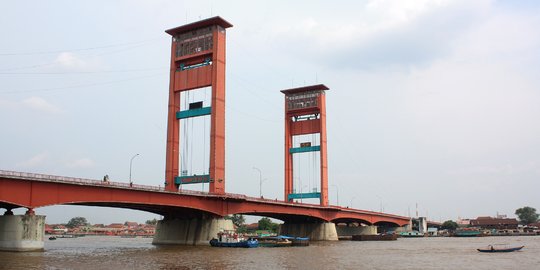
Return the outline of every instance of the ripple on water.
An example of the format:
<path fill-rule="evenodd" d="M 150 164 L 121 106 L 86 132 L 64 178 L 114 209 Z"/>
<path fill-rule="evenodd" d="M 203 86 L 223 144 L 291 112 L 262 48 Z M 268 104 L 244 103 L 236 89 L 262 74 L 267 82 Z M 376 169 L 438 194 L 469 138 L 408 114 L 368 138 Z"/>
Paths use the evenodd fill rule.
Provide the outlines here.
<path fill-rule="evenodd" d="M 45 252 L 16 253 L 0 252 L 0 269 L 165 269 L 320 269 L 474 269 L 540 269 L 540 237 L 535 236 L 522 237 L 445 238 L 398 239 L 398 241 L 368 242 L 343 241 L 337 242 L 314 242 L 308 247 L 237 249 L 184 246 L 152 246 L 150 238 L 88 237 L 70 239 L 46 240 Z M 526 245 L 524 251 L 504 254 L 486 254 L 477 252 L 476 248 L 499 243 L 504 243 L 512 245 Z"/>

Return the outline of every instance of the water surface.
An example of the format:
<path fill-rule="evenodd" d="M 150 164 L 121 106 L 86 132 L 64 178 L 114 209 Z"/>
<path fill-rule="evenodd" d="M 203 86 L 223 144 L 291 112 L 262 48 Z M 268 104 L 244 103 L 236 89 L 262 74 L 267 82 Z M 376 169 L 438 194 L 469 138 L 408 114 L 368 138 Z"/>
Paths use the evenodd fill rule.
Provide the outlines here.
<path fill-rule="evenodd" d="M 366 242 L 347 241 L 325 242 L 314 242 L 308 247 L 263 248 L 243 249 L 182 246 L 153 246 L 150 238 L 88 237 L 69 239 L 45 240 L 45 252 L 16 253 L 10 252 L 0 252 L 0 269 L 168 269 L 386 269 L 510 269 L 514 270 L 525 269 L 540 269 L 540 236 L 522 236 L 518 237 L 441 238 L 401 238 L 396 241 Z M 510 253 L 493 254 L 476 252 L 476 248 L 484 247 L 489 244 L 526 245 L 522 251 Z"/>

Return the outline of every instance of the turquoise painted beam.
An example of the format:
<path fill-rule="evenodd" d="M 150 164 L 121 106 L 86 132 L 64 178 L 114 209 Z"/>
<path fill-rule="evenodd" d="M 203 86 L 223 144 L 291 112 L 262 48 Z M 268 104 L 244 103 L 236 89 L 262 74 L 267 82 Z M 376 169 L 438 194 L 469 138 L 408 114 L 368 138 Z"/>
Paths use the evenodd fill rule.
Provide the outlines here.
<path fill-rule="evenodd" d="M 211 114 L 211 107 L 202 107 L 204 108 L 195 109 L 180 111 L 176 113 L 176 118 L 178 119 L 182 119 L 194 117 L 202 116 Z"/>
<path fill-rule="evenodd" d="M 290 148 L 289 151 L 291 154 L 298 153 L 309 152 L 320 151 L 320 146 L 311 146 L 309 147 L 302 147 Z"/>
<path fill-rule="evenodd" d="M 311 193 L 293 193 L 288 195 L 288 200 L 297 199 L 317 198 L 318 198 L 322 197 L 320 192 L 313 192 Z"/>
<path fill-rule="evenodd" d="M 175 178 L 175 182 L 177 185 L 186 184 L 206 183 L 210 183 L 211 181 L 210 176 L 208 175 L 194 175 L 192 176 L 176 176 Z"/>

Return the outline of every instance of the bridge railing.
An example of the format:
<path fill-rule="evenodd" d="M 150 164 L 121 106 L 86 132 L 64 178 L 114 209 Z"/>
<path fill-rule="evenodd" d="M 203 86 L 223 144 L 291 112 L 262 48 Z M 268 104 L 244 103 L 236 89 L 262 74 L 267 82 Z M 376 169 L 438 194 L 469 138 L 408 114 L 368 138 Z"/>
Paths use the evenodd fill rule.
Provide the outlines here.
<path fill-rule="evenodd" d="M 121 182 L 106 181 L 91 179 L 80 178 L 34 173 L 0 170 L 0 177 L 4 177 L 22 179 L 28 179 L 42 181 L 85 185 L 114 187 L 155 191 L 160 191 L 165 192 L 165 187 L 125 183 Z M 184 189 L 180 189 L 177 193 L 199 195 L 211 195 L 209 192 L 190 190 Z M 242 199 L 248 199 L 248 196 L 242 194 L 226 193 L 227 197 Z M 255 197 L 250 199 L 256 199 Z"/>
<path fill-rule="evenodd" d="M 42 181 L 53 182 L 76 184 L 92 185 L 97 186 L 107 186 L 125 188 L 135 188 L 139 189 L 159 191 L 163 191 L 164 187 L 146 185 L 132 184 L 119 182 L 105 181 L 90 179 L 80 178 L 61 176 L 51 175 L 35 173 L 19 172 L 13 171 L 0 170 L 0 176 L 22 179 L 30 179 Z"/>
<path fill-rule="evenodd" d="M 148 191 L 165 192 L 169 193 L 169 191 L 165 191 L 164 187 L 117 182 L 71 177 L 32 173 L 12 171 L 0 170 L 0 177 L 15 178 L 25 180 L 33 180 L 62 183 L 86 185 L 99 186 L 103 187 L 103 186 L 119 188 L 143 190 Z M 290 204 L 289 202 L 280 201 L 282 200 L 260 197 L 251 197 L 243 194 L 225 193 L 227 198 L 246 200 L 265 202 L 282 203 Z M 202 191 L 197 191 L 191 190 L 181 189 L 175 193 L 207 196 L 221 196 Z M 352 209 L 336 206 L 331 206 L 344 210 L 354 212 L 376 213 L 377 212 L 356 209 Z M 300 205 L 308 207 L 310 206 L 317 207 L 319 204 L 299 203 L 290 203 L 291 204 Z M 392 216 L 389 213 L 384 215 Z"/>

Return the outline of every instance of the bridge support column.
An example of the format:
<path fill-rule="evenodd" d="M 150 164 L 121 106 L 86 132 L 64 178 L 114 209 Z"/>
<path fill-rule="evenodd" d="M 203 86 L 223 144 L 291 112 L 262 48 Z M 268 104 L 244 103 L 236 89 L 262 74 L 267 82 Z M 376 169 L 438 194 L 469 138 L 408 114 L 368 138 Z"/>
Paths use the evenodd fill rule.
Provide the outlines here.
<path fill-rule="evenodd" d="M 235 230 L 231 220 L 227 220 L 220 218 L 198 218 L 188 219 L 166 218 L 158 222 L 152 244 L 157 245 L 209 245 L 209 241 L 213 238 L 216 238 L 218 233 L 223 230 Z"/>
<path fill-rule="evenodd" d="M 26 215 L 13 215 L 9 210 L 2 216 L 0 216 L 0 251 L 36 251 L 43 250 L 44 246 L 45 215 L 34 215 L 32 211 L 29 210 Z"/>
<path fill-rule="evenodd" d="M 308 237 L 314 241 L 338 241 L 338 236 L 335 224 L 331 222 L 322 222 L 320 223 L 285 223 L 280 225 L 279 233 L 282 235 L 292 236 L 299 237 Z"/>
<path fill-rule="evenodd" d="M 343 237 L 347 240 L 347 237 L 351 237 L 354 235 L 376 235 L 377 233 L 377 226 L 336 226 L 337 233 L 339 237 Z"/>

